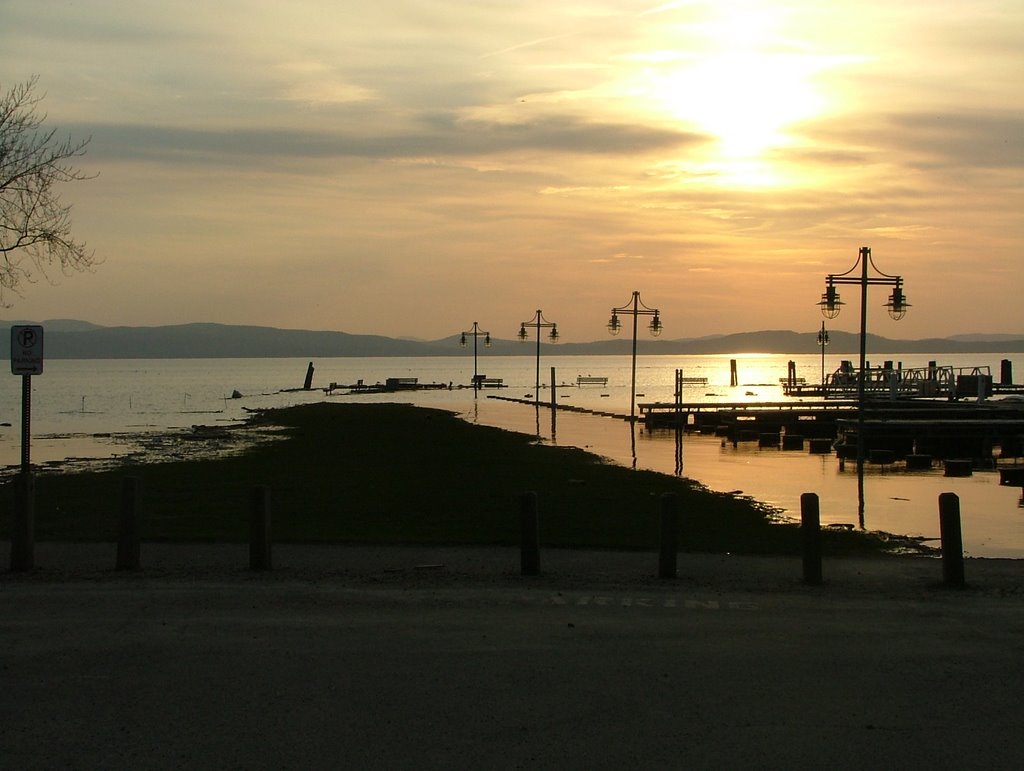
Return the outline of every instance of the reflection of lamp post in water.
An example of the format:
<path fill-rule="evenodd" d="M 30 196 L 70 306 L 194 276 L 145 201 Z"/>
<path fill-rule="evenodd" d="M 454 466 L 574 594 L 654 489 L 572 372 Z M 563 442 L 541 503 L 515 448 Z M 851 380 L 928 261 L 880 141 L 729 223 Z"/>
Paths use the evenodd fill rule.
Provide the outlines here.
<path fill-rule="evenodd" d="M 835 284 L 860 285 L 860 338 L 857 400 L 858 406 L 857 453 L 859 524 L 864 528 L 864 506 L 863 473 L 865 450 L 864 434 L 865 428 L 864 414 L 865 410 L 867 293 L 868 286 L 875 285 L 893 286 L 893 290 L 885 305 L 891 318 L 897 321 L 903 318 L 909 305 L 902 291 L 903 278 L 899 276 L 882 273 L 873 263 L 870 247 L 860 247 L 858 260 L 851 269 L 842 274 L 829 274 L 826 278 L 826 290 L 818 304 L 826 319 L 836 319 L 843 304 L 835 288 Z M 869 265 L 877 275 L 869 276 Z M 861 269 L 858 275 L 852 275 L 859 265 Z"/>
<path fill-rule="evenodd" d="M 540 353 L 541 349 L 540 332 L 541 328 L 550 328 L 549 338 L 553 343 L 558 341 L 559 336 L 556 323 L 547 321 L 543 318 L 542 311 L 538 309 L 533 319 L 522 322 L 517 336 L 521 342 L 525 342 L 528 338 L 527 326 L 536 328 L 536 369 L 535 392 L 535 403 L 539 403 L 540 363 Z"/>
<path fill-rule="evenodd" d="M 821 329 L 818 333 L 817 338 L 817 342 L 821 349 L 821 384 L 824 396 L 825 376 L 825 347 L 830 344 L 830 339 L 825 327 L 825 322 L 822 321 Z"/>
<path fill-rule="evenodd" d="M 630 422 L 635 421 L 636 366 L 638 318 L 641 315 L 649 315 L 653 317 L 649 325 L 649 330 L 652 336 L 656 337 L 661 334 L 662 326 L 658 309 L 650 308 L 642 303 L 639 291 L 633 291 L 631 303 L 624 306 L 612 309 L 612 314 L 607 326 L 610 334 L 617 335 L 621 328 L 621 323 L 618 318 L 619 313 L 633 315 L 632 334 L 632 368 L 631 391 Z"/>
<path fill-rule="evenodd" d="M 480 379 L 477 366 L 478 358 L 478 339 L 480 335 L 484 335 L 484 345 L 489 348 L 491 344 L 489 332 L 480 330 L 477 322 L 474 320 L 472 330 L 461 332 L 460 345 L 465 348 L 467 344 L 467 335 L 472 335 L 474 341 L 473 348 L 474 371 L 473 380 L 474 396 L 476 396 L 480 386 Z"/>

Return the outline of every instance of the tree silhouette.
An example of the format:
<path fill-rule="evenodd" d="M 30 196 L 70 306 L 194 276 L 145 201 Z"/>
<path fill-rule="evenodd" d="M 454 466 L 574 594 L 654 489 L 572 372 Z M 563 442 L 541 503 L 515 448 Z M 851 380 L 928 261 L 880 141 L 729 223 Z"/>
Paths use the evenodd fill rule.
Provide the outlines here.
<path fill-rule="evenodd" d="M 77 142 L 57 138 L 55 129 L 44 129 L 45 114 L 37 110 L 42 97 L 36 95 L 37 78 L 33 77 L 0 94 L 0 259 L 0 302 L 6 302 L 6 297 L 26 281 L 30 282 L 57 266 L 63 274 L 89 269 L 95 262 L 92 252 L 72 238 L 70 224 L 71 206 L 62 203 L 56 189 L 58 183 L 91 178 L 70 164 L 70 160 L 84 155 L 89 139 Z"/>

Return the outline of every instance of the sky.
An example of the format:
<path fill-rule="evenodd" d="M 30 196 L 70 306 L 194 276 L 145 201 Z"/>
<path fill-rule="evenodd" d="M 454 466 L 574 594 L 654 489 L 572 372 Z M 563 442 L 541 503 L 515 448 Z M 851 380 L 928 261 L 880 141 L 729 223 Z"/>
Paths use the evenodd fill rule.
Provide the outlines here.
<path fill-rule="evenodd" d="M 79 168 L 97 177 L 62 187 L 62 200 L 73 205 L 73 233 L 96 253 L 94 271 L 40 278 L 4 300 L 7 319 L 77 318 L 105 325 L 160 325 L 203 321 L 439 339 L 473 326 L 508 339 L 540 308 L 568 342 L 602 339 L 611 308 L 630 304 L 633 291 L 661 314 L 666 340 L 765 329 L 818 330 L 826 274 L 849 271 L 866 245 L 878 270 L 902 277 L 910 312 L 897 324 L 886 315 L 887 287 L 869 288 L 868 332 L 908 340 L 973 332 L 1024 334 L 1024 86 L 1024 4 L 1017 0 L 809 0 L 692 2 L 427 0 L 210 0 L 0 0 L 0 89 L 37 76 L 48 126 L 90 144 Z M 828 328 L 858 331 L 859 287 L 840 287 L 845 309 Z"/>

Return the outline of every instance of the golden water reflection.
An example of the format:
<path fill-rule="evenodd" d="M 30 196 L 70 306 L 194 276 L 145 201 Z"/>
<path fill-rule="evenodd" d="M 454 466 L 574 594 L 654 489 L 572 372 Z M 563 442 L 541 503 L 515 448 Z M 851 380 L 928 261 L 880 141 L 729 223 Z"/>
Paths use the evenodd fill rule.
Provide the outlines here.
<path fill-rule="evenodd" d="M 639 423 L 632 432 L 628 421 L 560 410 L 557 420 L 557 436 L 553 437 L 544 414 L 536 417 L 533 407 L 488 400 L 477 410 L 476 422 L 534 434 L 550 444 L 580 447 L 624 466 L 686 476 L 716 491 L 741 493 L 778 508 L 789 518 L 799 520 L 800 495 L 808 491 L 819 495 L 822 524 L 858 525 L 857 473 L 854 463 L 841 470 L 836 456 L 758 447 L 757 443 L 724 444 L 720 438 L 693 434 L 678 435 L 674 429 L 648 431 Z M 946 478 L 940 465 L 930 471 L 908 472 L 898 465 L 882 466 L 865 464 L 865 524 L 867 529 L 939 540 L 938 495 L 950 491 L 960 496 L 965 552 L 971 556 L 1024 558 L 1024 512 L 1019 506 L 1021 489 L 1001 486 L 996 471 L 975 471 L 972 477 Z M 550 413 L 550 408 L 541 408 L 540 413 Z"/>

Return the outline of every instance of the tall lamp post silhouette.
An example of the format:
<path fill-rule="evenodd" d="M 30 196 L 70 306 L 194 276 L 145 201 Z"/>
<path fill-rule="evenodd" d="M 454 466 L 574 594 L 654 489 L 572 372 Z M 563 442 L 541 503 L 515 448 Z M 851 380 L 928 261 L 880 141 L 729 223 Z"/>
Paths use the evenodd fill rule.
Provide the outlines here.
<path fill-rule="evenodd" d="M 864 506 L 863 473 L 865 454 L 865 414 L 866 347 L 867 293 L 869 285 L 893 286 L 891 295 L 885 305 L 891 318 L 897 321 L 904 317 L 909 306 L 903 291 L 903 280 L 901 276 L 885 274 L 873 264 L 870 247 L 860 247 L 857 261 L 851 269 L 842 274 L 829 274 L 826 278 L 826 290 L 818 304 L 824 317 L 831 320 L 837 317 L 843 304 L 835 285 L 860 285 L 860 338 L 857 398 L 858 410 L 857 447 L 858 505 L 859 525 L 864 528 Z M 875 275 L 869 275 L 869 267 L 873 270 Z"/>
<path fill-rule="evenodd" d="M 642 315 L 647 316 L 652 316 L 649 326 L 650 334 L 655 337 L 661 334 L 662 326 L 658 309 L 648 307 L 642 303 L 639 291 L 633 291 L 631 302 L 621 307 L 612 308 L 611 317 L 607 325 L 610 334 L 617 335 L 622 328 L 617 314 L 627 314 L 633 316 L 632 331 L 632 366 L 631 389 L 630 421 L 635 422 L 636 365 L 637 345 L 638 317 Z"/>
<path fill-rule="evenodd" d="M 460 344 L 463 348 L 467 346 L 467 335 L 473 336 L 473 349 L 474 371 L 473 380 L 474 396 L 476 396 L 480 386 L 480 379 L 478 373 L 478 339 L 482 334 L 484 337 L 484 345 L 489 348 L 491 344 L 489 332 L 480 330 L 477 322 L 474 321 L 471 330 L 461 332 Z"/>
<path fill-rule="evenodd" d="M 535 396 L 535 403 L 539 403 L 540 365 L 540 356 L 541 348 L 540 329 L 545 328 L 550 329 L 549 338 L 552 343 L 557 342 L 559 336 L 556 323 L 547 321 L 543 316 L 542 311 L 538 309 L 533 319 L 522 322 L 517 337 L 522 342 L 526 342 L 529 335 L 527 327 L 536 328 L 536 365 Z"/>
<path fill-rule="evenodd" d="M 817 342 L 821 349 L 821 385 L 824 396 L 825 378 L 825 347 L 830 344 L 830 339 L 825 327 L 825 322 L 822 321 L 821 329 L 817 335 Z"/>

